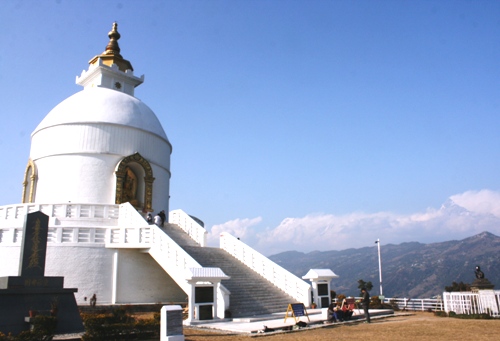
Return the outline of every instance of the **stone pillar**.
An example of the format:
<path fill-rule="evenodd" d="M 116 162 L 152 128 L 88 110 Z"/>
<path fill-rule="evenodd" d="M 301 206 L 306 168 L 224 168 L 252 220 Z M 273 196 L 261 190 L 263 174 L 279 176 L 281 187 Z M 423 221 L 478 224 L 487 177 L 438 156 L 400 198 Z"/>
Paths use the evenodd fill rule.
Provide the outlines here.
<path fill-rule="evenodd" d="M 471 291 L 476 292 L 477 292 L 480 290 L 493 290 L 494 288 L 494 286 L 488 279 L 484 278 L 480 278 L 482 279 L 476 279 L 471 285 Z"/>
<path fill-rule="evenodd" d="M 187 281 L 190 285 L 190 293 L 188 296 L 188 316 L 186 320 L 187 324 L 191 323 L 195 318 L 195 286 L 193 282 L 191 281 Z"/>
<path fill-rule="evenodd" d="M 161 336 L 160 340 L 163 341 L 169 340 L 170 341 L 184 341 L 183 328 L 182 307 L 178 305 L 169 305 L 161 307 L 161 323 L 160 332 Z"/>

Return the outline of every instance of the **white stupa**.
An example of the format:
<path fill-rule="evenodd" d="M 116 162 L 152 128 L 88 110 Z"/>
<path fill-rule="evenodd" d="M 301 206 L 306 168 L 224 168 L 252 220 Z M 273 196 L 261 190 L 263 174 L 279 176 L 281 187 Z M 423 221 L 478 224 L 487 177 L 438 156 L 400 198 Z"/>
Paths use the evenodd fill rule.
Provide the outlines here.
<path fill-rule="evenodd" d="M 99 303 L 137 302 L 154 303 L 168 299 L 184 301 L 186 296 L 159 265 L 148 255 L 132 250 L 105 247 L 110 238 L 114 238 L 109 227 L 118 226 L 119 220 L 127 219 L 120 204 L 129 203 L 144 216 L 148 212 L 169 211 L 170 156 L 172 147 L 159 120 L 149 107 L 134 96 L 134 89 L 144 81 L 144 76 L 135 77 L 131 63 L 121 56 L 118 41 L 120 37 L 115 22 L 108 35 L 110 40 L 103 53 L 90 59 L 89 68 L 75 79 L 84 89 L 61 102 L 44 118 L 31 135 L 31 149 L 23 186 L 23 205 L 2 207 L 2 224 L 10 227 L 22 227 L 25 212 L 40 210 L 49 216 L 49 240 L 45 275 L 65 276 L 65 286 L 78 288 L 77 302 L 82 305 L 95 293 Z M 0 276 L 17 275 L 19 260 L 19 240 L 22 230 L 3 229 L 0 233 Z"/>
<path fill-rule="evenodd" d="M 150 108 L 134 96 L 134 89 L 143 82 L 144 76 L 139 78 L 134 75 L 131 64 L 122 58 L 117 41 L 120 37 L 115 23 L 109 35 L 110 41 L 102 55 L 95 56 L 90 62 L 89 71 L 83 71 L 76 83 L 85 87 L 82 91 L 68 98 L 55 107 L 42 121 L 32 134 L 30 160 L 36 169 L 37 175 L 36 187 L 27 186 L 24 195 L 24 202 L 47 203 L 59 203 L 63 202 L 103 204 L 118 204 L 129 201 L 137 208 L 145 211 L 160 210 L 168 211 L 171 145 L 158 119 Z"/>
<path fill-rule="evenodd" d="M 135 77 L 131 63 L 121 56 L 118 44 L 119 35 L 116 22 L 108 35 L 110 40 L 104 52 L 89 61 L 90 66 L 75 81 L 85 89 L 60 103 L 44 118 L 32 134 L 30 155 L 24 176 L 22 203 L 0 206 L 0 276 L 18 276 L 21 244 L 25 217 L 28 213 L 40 211 L 49 216 L 45 276 L 64 276 L 64 287 L 79 289 L 75 296 L 78 305 L 86 305 L 95 293 L 98 305 L 169 302 L 186 303 L 189 308 L 186 324 L 198 319 L 224 318 L 229 311 L 234 316 L 249 316 L 279 312 L 291 302 L 301 302 L 308 307 L 311 302 L 311 286 L 268 259 L 237 238 L 225 232 L 220 234 L 220 248 L 206 247 L 206 232 L 201 221 L 180 210 L 169 211 L 170 157 L 172 147 L 158 119 L 151 109 L 134 96 L 135 88 L 144 81 L 144 77 Z M 144 218 L 148 212 L 169 212 L 167 222 L 162 227 L 148 224 Z M 42 280 L 36 287 L 44 287 Z M 38 250 L 29 250 L 36 256 Z"/>

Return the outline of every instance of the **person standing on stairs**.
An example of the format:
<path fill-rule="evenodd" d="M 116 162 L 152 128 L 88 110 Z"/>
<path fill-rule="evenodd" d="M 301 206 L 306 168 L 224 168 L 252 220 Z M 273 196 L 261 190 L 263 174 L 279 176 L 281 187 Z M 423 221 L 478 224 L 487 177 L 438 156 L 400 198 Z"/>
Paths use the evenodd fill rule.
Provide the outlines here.
<path fill-rule="evenodd" d="M 156 214 L 154 218 L 154 223 L 156 226 L 161 227 L 162 225 L 162 220 L 160 215 L 158 214 Z"/>
<path fill-rule="evenodd" d="M 163 210 L 159 213 L 157 214 L 160 216 L 161 220 L 161 227 L 165 226 L 164 225 L 164 223 L 166 219 L 165 211 Z"/>

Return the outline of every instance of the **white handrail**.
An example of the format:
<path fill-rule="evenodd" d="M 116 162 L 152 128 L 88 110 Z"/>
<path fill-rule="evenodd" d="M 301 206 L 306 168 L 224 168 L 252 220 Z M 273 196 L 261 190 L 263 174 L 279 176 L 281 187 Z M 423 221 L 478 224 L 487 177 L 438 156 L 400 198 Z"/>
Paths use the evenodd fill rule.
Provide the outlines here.
<path fill-rule="evenodd" d="M 0 227 L 14 227 L 23 226 L 26 214 L 38 211 L 40 211 L 49 216 L 49 218 L 55 218 L 67 220 L 75 219 L 76 218 L 80 220 L 89 218 L 92 219 L 118 220 L 119 216 L 119 205 L 93 204 L 66 203 L 58 204 L 37 204 L 31 203 L 29 204 L 23 204 L 0 206 Z"/>
<path fill-rule="evenodd" d="M 126 203 L 120 204 L 119 209 L 119 214 L 118 225 L 122 227 L 124 226 L 131 227 L 145 227 L 149 226 L 149 225 L 141 214 L 128 202 Z"/>
<path fill-rule="evenodd" d="M 192 302 L 192 296 L 194 292 L 193 285 L 186 280 L 186 274 L 194 268 L 202 268 L 202 266 L 174 241 L 159 227 L 155 225 L 148 225 L 137 211 L 130 205 L 124 205 L 120 207 L 120 216 L 124 216 L 127 221 L 127 226 L 122 226 L 111 229 L 111 236 L 107 242 L 105 247 L 114 248 L 148 248 L 148 252 L 156 261 L 170 276 L 189 297 L 189 302 Z M 217 293 L 216 297 L 218 309 L 214 314 L 220 318 L 224 318 L 224 310 L 229 304 L 229 291 L 220 283 L 216 287 Z M 194 307 L 190 305 L 188 321 L 191 321 L 194 317 Z M 134 224 L 140 224 L 134 228 Z"/>
<path fill-rule="evenodd" d="M 111 232 L 109 238 L 106 242 L 106 248 L 148 248 L 148 252 L 158 263 L 188 295 L 191 294 L 190 287 L 185 278 L 185 272 L 190 268 L 198 268 L 202 266 L 197 262 L 159 227 L 155 225 L 149 225 L 134 207 L 128 203 L 120 205 L 120 213 L 119 226 L 111 228 Z"/>
<path fill-rule="evenodd" d="M 191 295 L 191 287 L 186 280 L 186 271 L 190 268 L 201 268 L 202 266 L 195 260 L 183 249 L 158 227 L 153 225 L 152 228 L 152 245 L 148 252 L 158 263 L 174 280 L 182 288 L 186 294 Z"/>
<path fill-rule="evenodd" d="M 299 302 L 304 303 L 305 306 L 309 307 L 311 303 L 311 286 L 301 279 L 270 260 L 258 252 L 228 233 L 222 232 L 220 238 L 220 248 L 225 250 L 243 263 L 266 279 L 274 285 Z"/>
<path fill-rule="evenodd" d="M 169 212 L 169 223 L 178 225 L 182 229 L 195 241 L 202 247 L 206 246 L 207 235 L 207 231 L 197 222 L 193 218 L 183 211 L 179 209 Z"/>

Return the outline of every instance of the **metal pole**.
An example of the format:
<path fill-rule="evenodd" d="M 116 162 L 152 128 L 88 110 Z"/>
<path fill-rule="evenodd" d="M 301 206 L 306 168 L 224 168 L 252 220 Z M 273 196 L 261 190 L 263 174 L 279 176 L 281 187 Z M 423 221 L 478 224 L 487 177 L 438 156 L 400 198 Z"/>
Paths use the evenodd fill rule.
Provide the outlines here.
<path fill-rule="evenodd" d="M 378 244 L 378 255 L 379 267 L 379 271 L 380 289 L 380 295 L 383 295 L 382 280 L 382 275 L 381 258 L 380 245 L 380 241 L 378 238 L 377 241 L 374 243 Z"/>

